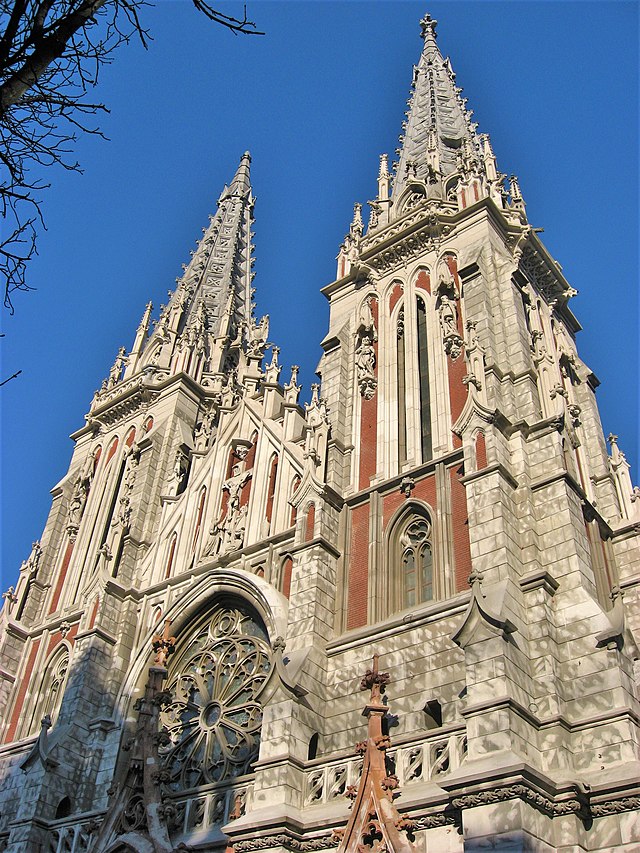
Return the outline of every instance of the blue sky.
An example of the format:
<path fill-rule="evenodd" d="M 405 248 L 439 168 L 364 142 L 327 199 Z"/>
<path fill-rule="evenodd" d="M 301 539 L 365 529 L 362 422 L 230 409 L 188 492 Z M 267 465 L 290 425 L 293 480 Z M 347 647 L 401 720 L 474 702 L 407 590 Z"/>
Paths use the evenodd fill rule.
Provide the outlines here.
<path fill-rule="evenodd" d="M 111 140 L 80 139 L 76 153 L 85 170 L 83 175 L 49 171 L 45 208 L 48 229 L 29 275 L 37 291 L 15 297 L 15 316 L 3 315 L 2 378 L 22 368 L 23 374 L 2 389 L 2 588 L 12 583 L 33 539 L 40 536 L 50 505 L 49 491 L 67 471 L 72 448 L 68 435 L 81 426 L 94 391 L 106 375 L 120 345 L 129 347 L 146 302 L 163 303 L 244 150 L 251 149 L 255 207 L 257 312 L 271 315 L 271 339 L 282 346 L 281 362 L 300 364 L 306 394 L 318 360 L 329 313 L 319 289 L 335 277 L 335 256 L 350 221 L 353 203 L 374 197 L 379 153 L 395 150 L 412 73 L 421 48 L 418 21 L 427 10 L 438 19 L 439 46 L 450 58 L 481 132 L 490 133 L 501 171 L 518 174 L 530 219 L 580 295 L 571 304 L 584 328 L 577 339 L 580 353 L 603 383 L 597 391 L 605 432 L 614 431 L 637 473 L 638 451 L 638 4 L 621 2 L 411 2 L 248 2 L 248 12 L 268 34 L 263 37 L 237 37 L 199 17 L 187 0 L 167 0 L 143 13 L 155 39 L 147 52 L 135 44 L 121 50 L 104 73 L 96 95 L 112 110 L 100 124 Z M 225 12 L 241 12 L 241 3 L 220 5 Z"/>

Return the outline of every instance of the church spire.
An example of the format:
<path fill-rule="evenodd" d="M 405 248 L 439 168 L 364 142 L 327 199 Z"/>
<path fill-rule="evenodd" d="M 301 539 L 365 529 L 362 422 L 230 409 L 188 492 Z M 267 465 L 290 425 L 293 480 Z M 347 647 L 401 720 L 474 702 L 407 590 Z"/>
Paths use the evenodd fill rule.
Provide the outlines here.
<path fill-rule="evenodd" d="M 245 151 L 231 183 L 224 188 L 218 200 L 218 207 L 189 261 L 166 306 L 162 307 L 160 317 L 142 352 L 136 356 L 136 365 L 130 365 L 129 374 L 150 366 L 172 373 L 186 371 L 199 379 L 203 373 L 219 373 L 223 368 L 229 343 L 241 341 L 252 322 L 252 231 L 254 199 L 250 181 L 250 153 Z"/>
<path fill-rule="evenodd" d="M 393 184 L 392 201 L 396 201 L 413 178 L 426 183 L 428 195 L 442 195 L 442 179 L 458 170 L 460 154 L 467 158 L 479 152 L 479 141 L 475 132 L 476 126 L 471 120 L 471 112 L 466 110 L 465 101 L 460 96 L 461 89 L 455 86 L 455 76 L 448 58 L 444 59 L 438 47 L 436 39 L 436 22 L 428 13 L 421 21 L 421 33 L 424 43 L 418 66 L 414 67 L 413 90 L 408 103 L 407 121 L 403 123 L 404 133 Z"/>

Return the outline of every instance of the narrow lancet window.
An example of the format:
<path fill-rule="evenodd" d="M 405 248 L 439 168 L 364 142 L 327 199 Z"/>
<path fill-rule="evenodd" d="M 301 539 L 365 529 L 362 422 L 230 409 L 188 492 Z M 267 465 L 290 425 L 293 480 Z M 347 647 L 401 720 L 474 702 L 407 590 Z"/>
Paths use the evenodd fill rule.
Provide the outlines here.
<path fill-rule="evenodd" d="M 417 518 L 408 525 L 401 537 L 402 555 L 402 585 L 403 607 L 410 607 L 433 599 L 433 561 L 431 539 L 431 527 L 426 518 Z"/>
<path fill-rule="evenodd" d="M 398 315 L 396 335 L 397 337 L 397 376 L 398 398 L 398 461 L 401 468 L 405 462 L 407 457 L 406 448 L 406 388 L 405 365 L 404 311 L 401 308 Z"/>
<path fill-rule="evenodd" d="M 432 458 L 432 441 L 431 416 L 429 374 L 426 309 L 422 298 L 417 298 L 417 323 L 418 357 L 420 396 L 421 440 L 422 462 L 427 461 Z"/>

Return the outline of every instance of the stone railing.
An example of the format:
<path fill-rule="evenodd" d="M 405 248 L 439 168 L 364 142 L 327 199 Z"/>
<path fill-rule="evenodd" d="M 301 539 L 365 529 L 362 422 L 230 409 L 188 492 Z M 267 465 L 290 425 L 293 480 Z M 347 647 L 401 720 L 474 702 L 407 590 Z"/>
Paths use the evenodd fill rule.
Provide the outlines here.
<path fill-rule="evenodd" d="M 197 831 L 202 831 L 215 826 L 222 826 L 250 809 L 253 789 L 253 781 L 213 789 L 209 791 L 168 797 L 165 802 L 165 812 L 167 824 L 173 837 Z"/>
<path fill-rule="evenodd" d="M 215 826 L 222 826 L 235 817 L 239 816 L 251 807 L 253 780 L 246 780 L 231 786 L 220 787 L 204 792 L 168 796 L 165 801 L 165 818 L 172 837 L 176 838 L 196 832 L 201 833 Z M 43 853 L 90 853 L 92 839 L 99 826 L 94 814 L 91 819 L 75 817 L 54 822 L 50 825 L 48 844 Z"/>
<path fill-rule="evenodd" d="M 415 783 L 435 780 L 459 767 L 466 755 L 466 736 L 462 730 L 445 735 L 434 733 L 433 737 L 391 748 L 386 755 L 392 762 L 401 787 Z M 357 785 L 362 769 L 362 759 L 356 756 L 348 758 L 335 759 L 307 771 L 305 777 L 304 806 L 327 803 L 344 796 L 348 787 Z"/>
<path fill-rule="evenodd" d="M 90 820 L 80 821 L 76 817 L 73 823 L 65 823 L 58 821 L 50 827 L 48 845 L 45 849 L 46 853 L 86 853 L 92 840 L 95 824 Z"/>

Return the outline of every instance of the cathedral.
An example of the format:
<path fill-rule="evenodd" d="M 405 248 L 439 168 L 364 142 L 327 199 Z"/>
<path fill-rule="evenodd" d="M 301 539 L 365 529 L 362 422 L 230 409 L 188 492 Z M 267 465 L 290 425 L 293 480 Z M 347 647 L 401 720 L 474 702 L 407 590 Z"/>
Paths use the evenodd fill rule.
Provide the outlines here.
<path fill-rule="evenodd" d="M 603 436 L 595 394 L 598 380 L 576 351 L 577 320 L 569 305 L 575 291 L 530 224 L 517 179 L 500 172 L 488 135 L 479 133 L 436 39 L 436 22 L 427 14 L 396 164 L 381 155 L 376 194 L 365 217 L 359 203 L 338 254 L 336 279 L 324 287 L 330 320 L 310 401 L 301 405 L 297 366 L 283 371 L 266 317 L 254 317 L 251 157 L 245 152 L 168 303 L 156 317 L 149 302 L 129 350 L 121 349 L 77 432 L 68 472 L 55 488 L 48 521 L 0 612 L 0 850 L 9 853 L 312 853 L 467 853 L 485 850 L 577 853 L 640 850 L 640 707 L 637 690 L 640 569 L 640 498 L 615 435 Z"/>

